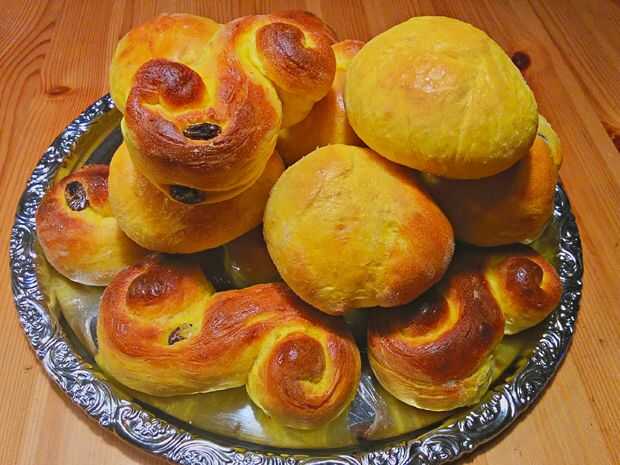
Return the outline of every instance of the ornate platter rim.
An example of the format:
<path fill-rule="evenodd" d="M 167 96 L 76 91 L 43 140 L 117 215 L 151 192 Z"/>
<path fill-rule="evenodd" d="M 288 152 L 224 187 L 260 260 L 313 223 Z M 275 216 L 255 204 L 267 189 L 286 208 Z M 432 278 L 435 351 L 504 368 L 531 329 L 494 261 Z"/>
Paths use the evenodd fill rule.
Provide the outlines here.
<path fill-rule="evenodd" d="M 48 374 L 65 394 L 103 427 L 111 430 L 130 443 L 173 462 L 184 465 L 227 464 L 267 464 L 271 465 L 322 464 L 364 465 L 389 463 L 393 464 L 437 465 L 455 460 L 496 436 L 516 420 L 539 396 L 561 363 L 571 342 L 581 297 L 583 266 L 580 238 L 568 199 L 561 185 L 556 186 L 555 214 L 558 224 L 560 237 L 557 255 L 564 290 L 560 305 L 546 321 L 544 331 L 526 364 L 506 383 L 496 388 L 490 397 L 450 424 L 438 427 L 418 437 L 379 444 L 348 453 L 323 452 L 296 454 L 257 446 L 256 450 L 231 446 L 217 440 L 202 438 L 152 414 L 139 405 L 118 397 L 96 369 L 73 350 L 56 317 L 49 312 L 37 279 L 35 244 L 35 213 L 41 199 L 61 164 L 72 152 L 77 141 L 90 130 L 95 122 L 115 107 L 109 95 L 105 95 L 91 105 L 70 124 L 65 129 L 45 152 L 33 171 L 18 205 L 9 248 L 12 289 L 21 325 L 32 348 Z"/>

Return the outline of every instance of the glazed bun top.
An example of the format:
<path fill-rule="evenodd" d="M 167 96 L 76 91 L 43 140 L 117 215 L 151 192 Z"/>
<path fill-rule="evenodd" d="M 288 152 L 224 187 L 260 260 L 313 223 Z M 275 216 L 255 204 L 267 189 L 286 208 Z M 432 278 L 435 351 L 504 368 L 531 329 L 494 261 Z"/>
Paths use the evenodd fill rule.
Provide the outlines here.
<path fill-rule="evenodd" d="M 443 17 L 415 17 L 373 38 L 354 58 L 348 73 L 345 99 L 350 122 L 355 131 L 368 146 L 392 161 L 440 176 L 462 179 L 475 179 L 493 175 L 508 168 L 526 155 L 535 137 L 538 124 L 537 106 L 533 95 L 519 71 L 500 47 L 482 31 L 459 20 Z"/>

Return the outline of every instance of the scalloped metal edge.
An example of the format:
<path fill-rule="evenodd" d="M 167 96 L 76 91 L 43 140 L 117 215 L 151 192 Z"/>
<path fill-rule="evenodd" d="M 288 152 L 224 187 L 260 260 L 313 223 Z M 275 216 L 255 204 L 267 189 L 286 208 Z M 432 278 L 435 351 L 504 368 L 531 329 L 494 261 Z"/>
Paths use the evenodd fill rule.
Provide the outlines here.
<path fill-rule="evenodd" d="M 56 318 L 48 312 L 37 278 L 34 247 L 35 235 L 35 213 L 41 199 L 59 167 L 71 153 L 76 143 L 90 128 L 96 120 L 115 107 L 110 97 L 106 95 L 92 104 L 68 126 L 46 151 L 30 177 L 18 205 L 9 248 L 13 295 L 21 324 L 32 347 L 48 374 L 71 399 L 102 426 L 113 431 L 127 441 L 154 454 L 183 465 L 239 464 L 268 465 L 319 465 L 323 464 L 364 465 L 392 464 L 437 465 L 454 460 L 470 452 L 499 434 L 533 403 L 553 376 L 567 352 L 573 333 L 581 297 L 583 266 L 578 229 L 567 197 L 561 186 L 557 185 L 554 214 L 559 225 L 560 241 L 558 254 L 559 271 L 564 287 L 561 303 L 548 319 L 542 336 L 525 366 L 507 383 L 497 389 L 488 400 L 480 404 L 452 424 L 434 429 L 419 437 L 394 443 L 374 449 L 328 456 L 292 455 L 276 452 L 259 452 L 220 444 L 197 436 L 156 417 L 135 403 L 117 397 L 95 367 L 84 361 L 71 347 Z"/>

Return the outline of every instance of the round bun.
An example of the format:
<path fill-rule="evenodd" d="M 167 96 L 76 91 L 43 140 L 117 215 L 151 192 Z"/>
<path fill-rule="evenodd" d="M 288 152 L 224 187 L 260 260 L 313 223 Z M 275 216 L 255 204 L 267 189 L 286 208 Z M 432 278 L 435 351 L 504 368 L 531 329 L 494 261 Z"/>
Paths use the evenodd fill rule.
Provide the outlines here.
<path fill-rule="evenodd" d="M 485 255 L 484 262 L 482 267 L 485 278 L 505 317 L 505 334 L 514 334 L 536 325 L 546 318 L 559 304 L 562 292 L 562 285 L 559 277 L 554 267 L 535 251 L 527 246 L 519 245 L 513 245 L 506 247 L 493 249 Z"/>
<path fill-rule="evenodd" d="M 343 144 L 361 146 L 365 145 L 355 133 L 348 122 L 344 101 L 344 92 L 347 69 L 353 57 L 362 47 L 365 43 L 355 40 L 345 40 L 332 45 L 336 61 L 336 72 L 332 87 L 326 96 L 314 105 L 313 109 L 304 120 L 294 126 L 281 130 L 278 139 L 277 148 L 286 165 L 290 165 L 316 148 L 330 144 Z"/>
<path fill-rule="evenodd" d="M 188 204 L 169 199 L 135 168 L 124 144 L 116 152 L 110 166 L 110 204 L 120 227 L 130 238 L 149 250 L 172 253 L 191 253 L 220 246 L 247 232 L 261 223 L 264 209 L 270 190 L 284 169 L 283 163 L 276 152 L 270 159 L 264 172 L 257 182 L 238 196 L 220 203 L 208 204 Z"/>
<path fill-rule="evenodd" d="M 296 428 L 313 428 L 330 421 L 342 413 L 354 397 L 359 382 L 361 366 L 359 352 L 343 321 L 320 314 L 302 302 L 282 283 L 263 284 L 240 290 L 215 293 L 197 265 L 186 261 L 154 257 L 121 272 L 106 289 L 102 297 L 97 330 L 99 345 L 97 361 L 101 368 L 123 384 L 135 390 L 158 396 L 172 396 L 220 390 L 246 385 L 249 396 L 261 409 L 284 425 Z"/>
<path fill-rule="evenodd" d="M 288 168 L 275 185 L 267 204 L 264 219 L 264 235 L 270 255 L 283 279 L 302 299 L 326 313 L 338 315 L 349 309 L 375 306 L 390 307 L 401 305 L 411 301 L 440 279 L 450 263 L 454 247 L 452 228 L 443 213 L 419 187 L 410 171 L 392 163 L 368 149 L 343 145 L 330 145 L 316 150 Z"/>
<path fill-rule="evenodd" d="M 285 13 L 242 17 L 220 27 L 210 40 L 194 50 L 195 60 L 188 64 L 166 57 L 158 57 L 142 64 L 131 81 L 132 86 L 127 98 L 122 130 L 131 156 L 137 169 L 168 196 L 176 185 L 201 190 L 201 203 L 216 203 L 236 196 L 256 182 L 274 151 L 279 130 L 302 120 L 319 100 L 329 91 L 335 72 L 335 59 L 331 47 L 333 39 L 329 30 L 319 19 L 308 13 L 289 12 Z"/>
<path fill-rule="evenodd" d="M 210 18 L 186 14 L 162 14 L 131 30 L 119 41 L 112 59 L 109 72 L 110 92 L 117 108 L 124 113 L 126 101 L 132 87 L 135 74 L 143 64 L 153 59 L 162 58 L 192 67 L 199 63 L 204 52 L 206 44 L 221 26 Z"/>
<path fill-rule="evenodd" d="M 534 139 L 538 122 L 537 106 L 533 95 L 519 71 L 500 47 L 481 30 L 455 19 L 443 17 L 415 17 L 386 31 L 369 41 L 354 58 L 348 71 L 345 98 L 349 120 L 357 135 L 371 148 L 394 162 L 440 176 L 462 179 L 474 179 L 494 175 L 508 168 L 526 155 Z"/>
<path fill-rule="evenodd" d="M 504 320 L 501 310 L 476 266 L 476 261 L 472 262 L 458 252 L 453 264 L 441 283 L 422 297 L 406 307 L 387 312 L 376 312 L 371 315 L 368 324 L 368 351 L 371 367 L 381 385 L 398 399 L 410 405 L 427 410 L 442 411 L 477 403 L 488 389 L 493 377 L 492 351 L 502 339 L 504 332 Z"/>
<path fill-rule="evenodd" d="M 108 167 L 104 165 L 90 165 L 77 170 L 54 185 L 44 196 L 36 214 L 36 221 L 38 240 L 49 263 L 61 274 L 73 281 L 88 285 L 104 286 L 108 284 L 117 273 L 145 256 L 147 252 L 129 239 L 121 230 L 112 214 L 108 200 Z"/>
<path fill-rule="evenodd" d="M 542 233 L 552 216 L 555 187 L 558 180 L 558 169 L 551 154 L 550 148 L 543 136 L 538 136 L 529 151 L 528 155 L 514 166 L 494 176 L 476 180 L 453 180 L 422 174 L 420 179 L 451 222 L 457 239 L 477 246 L 494 246 L 535 240 Z"/>

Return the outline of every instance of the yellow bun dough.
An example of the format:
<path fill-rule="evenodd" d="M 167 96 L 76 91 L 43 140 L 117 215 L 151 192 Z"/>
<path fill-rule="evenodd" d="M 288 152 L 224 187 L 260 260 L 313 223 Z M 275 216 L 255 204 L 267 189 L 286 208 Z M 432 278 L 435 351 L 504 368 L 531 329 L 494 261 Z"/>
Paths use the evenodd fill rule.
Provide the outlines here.
<path fill-rule="evenodd" d="M 39 242 L 48 261 L 59 273 L 73 281 L 87 285 L 106 286 L 117 273 L 146 256 L 148 252 L 130 240 L 119 227 L 110 207 L 108 187 L 108 165 L 88 165 L 77 170 L 54 185 L 44 196 L 36 214 L 36 223 Z"/>
<path fill-rule="evenodd" d="M 336 61 L 336 73 L 331 89 L 323 99 L 316 103 L 306 118 L 298 124 L 280 131 L 277 146 L 278 151 L 287 165 L 292 164 L 318 147 L 336 143 L 351 145 L 363 146 L 364 144 L 355 133 L 348 122 L 344 101 L 344 92 L 347 69 L 356 53 L 363 47 L 364 42 L 356 40 L 345 40 L 332 45 Z"/>
<path fill-rule="evenodd" d="M 349 309 L 378 306 L 391 307 L 408 303 L 440 279 L 450 262 L 454 247 L 452 227 L 440 210 L 418 185 L 409 170 L 392 163 L 368 149 L 343 145 L 330 145 L 314 151 L 287 169 L 273 188 L 264 215 L 264 235 L 270 255 L 283 279 L 302 299 L 326 313 L 338 315 Z"/>
<path fill-rule="evenodd" d="M 555 188 L 558 178 L 558 168 L 555 163 L 561 160 L 559 149 L 559 139 L 549 124 L 544 122 L 527 156 L 509 169 L 496 175 L 478 180 L 453 180 L 422 174 L 421 178 L 427 189 L 448 217 L 454 229 L 456 238 L 465 242 L 480 246 L 494 246 L 534 240 L 541 234 L 552 216 Z M 555 153 L 546 140 L 555 141 Z"/>
<path fill-rule="evenodd" d="M 371 148 L 394 162 L 440 176 L 462 179 L 474 179 L 494 175 L 508 168 L 526 155 L 534 139 L 538 122 L 537 106 L 533 95 L 519 71 L 500 47 L 482 31 L 459 20 L 443 17 L 415 17 L 392 28 L 370 40 L 354 58 L 348 71 L 345 98 L 349 120 L 357 135 Z"/>
<path fill-rule="evenodd" d="M 110 205 L 121 229 L 137 243 L 150 250 L 171 253 L 192 253 L 220 246 L 242 235 L 261 223 L 264 208 L 271 188 L 284 169 L 283 163 L 276 152 L 272 155 L 265 170 L 257 182 L 238 196 L 223 202 L 211 204 L 185 204 L 170 199 L 136 170 L 124 143 L 115 154 L 110 166 Z"/>

